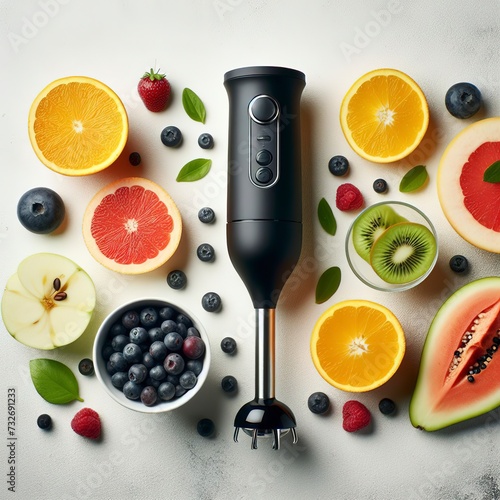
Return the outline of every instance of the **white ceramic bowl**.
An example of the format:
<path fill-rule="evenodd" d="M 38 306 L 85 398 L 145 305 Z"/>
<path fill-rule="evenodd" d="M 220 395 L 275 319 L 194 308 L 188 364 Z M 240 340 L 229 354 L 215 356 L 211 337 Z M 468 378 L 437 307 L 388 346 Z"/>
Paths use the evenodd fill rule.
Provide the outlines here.
<path fill-rule="evenodd" d="M 180 407 L 195 397 L 202 387 L 208 375 L 211 359 L 211 354 L 209 340 L 206 332 L 202 325 L 191 312 L 176 304 L 157 298 L 142 298 L 121 305 L 108 315 L 99 328 L 94 341 L 93 352 L 93 357 L 96 375 L 101 384 L 112 399 L 124 406 L 133 410 L 146 413 L 158 413 L 170 411 Z M 111 326 L 128 310 L 139 310 L 147 306 L 159 307 L 171 307 L 190 318 L 197 329 L 205 344 L 205 352 L 203 360 L 203 368 L 197 379 L 196 385 L 180 397 L 167 401 L 158 400 L 156 404 L 148 407 L 139 400 L 130 400 L 118 389 L 113 386 L 111 378 L 106 368 L 106 362 L 102 356 L 102 351 Z"/>
<path fill-rule="evenodd" d="M 378 203 L 371 205 L 362 211 L 356 218 L 347 233 L 345 247 L 347 260 L 350 267 L 354 274 L 365 284 L 379 291 L 402 291 L 410 289 L 422 282 L 432 271 L 437 261 L 438 255 L 437 243 L 438 243 L 436 231 L 432 223 L 424 213 L 415 207 L 407 203 L 398 201 L 387 201 Z M 436 241 L 436 253 L 432 263 L 428 270 L 420 277 L 412 281 L 401 284 L 394 284 L 388 283 L 378 276 L 370 264 L 361 257 L 356 251 L 353 242 L 353 229 L 354 225 L 359 218 L 363 216 L 366 211 L 371 209 L 375 206 L 382 206 L 382 205 L 391 207 L 395 212 L 404 217 L 409 221 L 421 224 L 428 228 L 432 233 Z"/>

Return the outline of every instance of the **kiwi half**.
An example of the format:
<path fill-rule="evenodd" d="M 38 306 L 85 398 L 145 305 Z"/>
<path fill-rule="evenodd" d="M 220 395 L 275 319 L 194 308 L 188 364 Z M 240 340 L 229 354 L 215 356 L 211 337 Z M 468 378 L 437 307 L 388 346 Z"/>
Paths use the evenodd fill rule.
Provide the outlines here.
<path fill-rule="evenodd" d="M 391 226 L 380 235 L 373 245 L 370 254 L 370 264 L 379 277 L 389 284 L 403 284 L 416 280 L 427 272 L 433 263 L 437 250 L 436 240 L 432 232 L 425 226 L 421 224 L 408 222 L 401 222 Z"/>
<path fill-rule="evenodd" d="M 392 208 L 386 205 L 375 205 L 368 209 L 361 215 L 357 219 L 354 224 L 352 231 L 353 245 L 358 255 L 368 262 L 370 262 L 370 252 L 373 244 L 384 231 L 389 227 L 397 223 L 404 222 L 408 220 L 401 216 Z"/>

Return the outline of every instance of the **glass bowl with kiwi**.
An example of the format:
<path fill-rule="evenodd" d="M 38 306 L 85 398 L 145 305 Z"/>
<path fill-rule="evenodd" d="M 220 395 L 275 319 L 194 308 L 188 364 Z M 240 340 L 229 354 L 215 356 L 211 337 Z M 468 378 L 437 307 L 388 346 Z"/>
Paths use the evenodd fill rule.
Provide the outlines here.
<path fill-rule="evenodd" d="M 437 235 L 434 226 L 424 213 L 408 203 L 397 201 L 388 201 L 374 204 L 361 211 L 347 232 L 346 241 L 346 254 L 349 265 L 354 274 L 365 284 L 380 291 L 402 291 L 412 288 L 422 282 L 431 272 L 435 265 L 438 255 Z"/>

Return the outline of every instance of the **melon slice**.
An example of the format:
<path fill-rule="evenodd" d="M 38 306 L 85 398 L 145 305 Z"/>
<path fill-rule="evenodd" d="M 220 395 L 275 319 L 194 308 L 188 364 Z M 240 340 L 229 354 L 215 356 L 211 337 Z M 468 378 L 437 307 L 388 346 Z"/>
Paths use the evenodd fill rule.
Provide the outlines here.
<path fill-rule="evenodd" d="M 182 224 L 180 212 L 169 194 L 157 184 L 147 179 L 135 177 L 131 177 L 118 180 L 101 189 L 90 202 L 84 215 L 83 226 L 83 234 L 85 242 L 91 254 L 99 263 L 112 270 L 126 274 L 138 274 L 151 271 L 166 263 L 176 250 L 180 242 L 182 231 Z"/>
<path fill-rule="evenodd" d="M 7 330 L 18 341 L 28 346 L 45 350 L 49 350 L 69 344 L 79 338 L 89 324 L 96 302 L 96 294 L 94 285 L 87 273 L 71 260 L 63 256 L 50 253 L 38 253 L 28 257 L 19 264 L 17 272 L 8 280 L 1 302 L 2 319 Z"/>
<path fill-rule="evenodd" d="M 485 413 L 500 405 L 500 277 L 489 277 L 474 281 L 462 287 L 449 297 L 437 312 L 428 332 L 423 351 L 416 387 L 410 405 L 410 420 L 415 427 L 429 431 L 434 431 Z"/>
<path fill-rule="evenodd" d="M 477 247 L 495 253 L 500 253 L 500 183 L 490 183 L 483 180 L 484 171 L 493 163 L 500 160 L 500 117 L 481 120 L 471 125 L 462 131 L 453 139 L 444 152 L 440 162 L 437 179 L 438 193 L 441 206 L 447 219 L 460 236 Z"/>

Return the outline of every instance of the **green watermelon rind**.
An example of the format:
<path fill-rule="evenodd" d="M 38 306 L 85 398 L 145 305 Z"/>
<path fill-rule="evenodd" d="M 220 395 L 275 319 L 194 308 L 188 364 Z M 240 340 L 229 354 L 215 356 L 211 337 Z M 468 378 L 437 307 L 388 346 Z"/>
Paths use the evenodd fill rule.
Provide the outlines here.
<path fill-rule="evenodd" d="M 432 413 L 429 409 L 429 402 L 426 384 L 432 369 L 429 365 L 435 361 L 433 354 L 435 348 L 438 348 L 440 336 L 444 334 L 446 330 L 435 327 L 446 320 L 445 318 L 458 308 L 469 302 L 480 289 L 492 287 L 493 294 L 497 291 L 496 300 L 500 299 L 500 277 L 486 277 L 471 282 L 455 291 L 441 306 L 430 325 L 424 345 L 416 386 L 410 403 L 409 414 L 412 425 L 417 428 L 428 431 L 435 431 L 449 426 L 484 414 L 500 406 L 500 385 L 481 405 L 477 403 L 472 407 L 457 411 L 447 415 L 442 413 Z"/>

